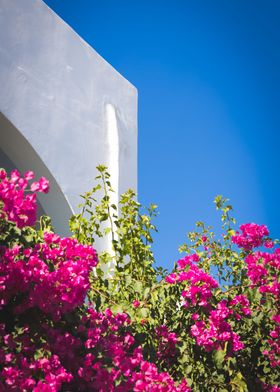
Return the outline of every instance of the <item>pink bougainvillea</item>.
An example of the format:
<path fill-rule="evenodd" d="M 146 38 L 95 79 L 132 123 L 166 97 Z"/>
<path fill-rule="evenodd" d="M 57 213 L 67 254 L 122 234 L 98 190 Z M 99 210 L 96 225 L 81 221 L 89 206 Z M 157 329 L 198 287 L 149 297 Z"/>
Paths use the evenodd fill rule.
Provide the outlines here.
<path fill-rule="evenodd" d="M 266 226 L 252 223 L 240 226 L 240 230 L 233 237 L 231 228 L 224 236 L 230 243 L 228 250 L 213 241 L 212 234 L 203 229 L 197 241 L 199 249 L 194 248 L 178 261 L 175 269 L 161 281 L 156 277 L 146 281 L 153 282 L 149 288 L 140 273 L 134 281 L 125 277 L 123 262 L 118 283 L 110 286 L 110 282 L 98 278 L 98 258 L 94 248 L 73 238 L 63 238 L 44 226 L 39 231 L 35 230 L 37 204 L 35 192 L 48 192 L 49 184 L 45 177 L 33 182 L 34 174 L 29 171 L 22 176 L 15 170 L 8 176 L 4 170 L 0 170 L 0 392 L 56 392 L 61 391 L 132 392 L 191 392 L 190 384 L 197 390 L 208 391 L 207 378 L 213 375 L 211 392 L 219 385 L 252 385 L 269 392 L 278 392 L 277 371 L 280 365 L 279 292 L 280 249 L 270 238 Z M 242 266 L 237 284 L 225 289 L 220 287 L 217 280 L 210 273 L 210 257 L 223 257 L 227 269 L 233 259 L 234 272 Z M 111 300 L 110 296 L 123 290 L 122 283 L 127 280 L 131 291 L 123 294 L 124 302 L 120 304 Z M 249 357 L 257 370 L 252 376 L 252 368 L 245 372 Z M 154 271 L 146 262 L 142 270 Z M 112 292 L 105 292 L 107 287 L 112 287 Z M 213 369 L 208 369 L 208 364 L 212 364 Z M 274 374 L 270 380 L 267 375 Z"/>
<path fill-rule="evenodd" d="M 253 223 L 248 223 L 240 226 L 241 233 L 237 232 L 232 238 L 232 242 L 236 244 L 238 247 L 243 248 L 247 251 L 251 250 L 254 248 L 259 247 L 265 243 L 270 245 L 272 243 L 266 241 L 267 236 L 269 235 L 269 231 L 265 225 L 260 225 Z"/>
<path fill-rule="evenodd" d="M 0 170 L 0 199 L 3 204 L 1 215 L 2 218 L 8 217 L 7 219 L 16 223 L 19 228 L 26 226 L 31 226 L 35 224 L 36 220 L 37 205 L 36 200 L 36 193 L 27 193 L 28 189 L 28 182 L 34 178 L 34 173 L 28 170 L 22 178 L 17 170 L 12 171 L 9 179 L 4 170 Z M 48 181 L 43 177 L 37 182 L 33 182 L 31 185 L 31 192 L 42 192 L 47 193 L 49 189 L 49 185 Z"/>
<path fill-rule="evenodd" d="M 238 351 L 244 348 L 244 344 L 240 341 L 240 337 L 233 331 L 231 326 L 228 320 L 233 313 L 233 312 L 227 305 L 225 301 L 221 301 L 217 306 L 216 309 L 211 311 L 207 324 L 205 321 L 196 321 L 194 325 L 191 327 L 191 331 L 192 335 L 196 338 L 197 344 L 204 347 L 207 351 L 211 351 L 215 350 L 224 349 L 225 345 L 225 342 L 229 343 L 230 345 L 228 352 L 233 352 Z"/>
<path fill-rule="evenodd" d="M 90 286 L 90 273 L 97 264 L 97 255 L 92 246 L 80 244 L 73 238 L 63 238 L 47 230 L 36 244 L 31 246 L 19 243 L 9 247 L 2 244 L 0 248 L 0 316 L 6 318 L 0 325 L 0 391 L 18 391 L 55 392 L 65 388 L 69 391 L 94 391 L 104 392 L 117 391 L 186 392 L 191 391 L 184 379 L 178 383 L 167 373 L 159 370 L 156 365 L 145 360 L 141 348 L 129 330 L 131 321 L 128 315 L 124 313 L 113 314 L 110 309 L 100 313 L 94 310 L 94 304 L 85 305 L 86 296 Z M 28 182 L 34 178 L 33 172 L 27 172 L 22 178 L 17 171 L 13 171 L 10 178 L 1 170 L 0 175 L 0 188 L 1 216 L 2 222 L 7 221 L 15 222 L 19 229 L 36 224 L 36 196 L 34 192 L 48 192 L 48 182 L 43 177 L 28 188 Z M 156 331 L 160 340 L 159 346 L 165 349 L 166 355 L 172 353 L 176 340 L 174 334 L 167 332 L 164 326 Z M 140 305 L 140 301 L 134 299 L 133 306 L 137 309 Z"/>
<path fill-rule="evenodd" d="M 180 282 L 186 284 L 181 294 L 184 299 L 183 306 L 187 307 L 191 305 L 191 306 L 195 306 L 197 304 L 200 306 L 207 306 L 209 298 L 213 297 L 212 296 L 212 290 L 218 287 L 218 284 L 212 276 L 206 273 L 200 268 L 196 264 L 199 260 L 198 254 L 194 254 L 186 257 L 178 261 L 178 270 L 181 272 L 169 274 L 165 279 L 166 282 L 172 284 Z"/>
<path fill-rule="evenodd" d="M 17 245 L 10 249 L 1 248 L 1 258 L 0 273 L 1 277 L 0 286 L 0 302 L 2 306 L 7 304 L 12 297 L 21 293 L 24 295 L 24 299 L 19 305 L 15 306 L 15 312 L 20 313 L 30 308 L 37 307 L 44 312 L 50 314 L 54 317 L 58 318 L 64 313 L 72 310 L 83 303 L 89 286 L 89 275 L 92 268 L 96 266 L 97 262 L 96 252 L 92 247 L 78 244 L 75 239 L 67 238 L 61 238 L 50 233 L 46 233 L 45 238 L 47 242 L 40 243 L 33 248 L 23 248 Z M 50 238 L 54 238 L 54 242 L 50 242 Z"/>
<path fill-rule="evenodd" d="M 175 333 L 169 331 L 166 325 L 162 325 L 158 327 L 157 327 L 155 332 L 158 340 L 158 348 L 157 355 L 159 359 L 163 359 L 168 362 L 172 360 L 172 356 L 173 357 L 176 355 L 178 339 Z"/>

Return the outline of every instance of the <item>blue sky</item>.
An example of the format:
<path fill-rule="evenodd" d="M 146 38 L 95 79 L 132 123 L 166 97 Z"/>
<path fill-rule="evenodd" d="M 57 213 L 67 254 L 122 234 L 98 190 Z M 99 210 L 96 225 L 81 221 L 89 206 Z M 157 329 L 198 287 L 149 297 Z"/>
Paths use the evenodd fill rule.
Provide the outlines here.
<path fill-rule="evenodd" d="M 192 229 L 198 219 L 214 225 L 219 221 L 213 202 L 215 195 L 220 194 L 229 197 L 235 209 L 235 214 L 240 224 L 251 221 L 268 225 L 271 235 L 280 238 L 280 185 L 279 180 L 280 158 L 280 3 L 276 0 L 237 0 L 233 1 L 215 0 L 133 0 L 108 1 L 86 0 L 44 0 L 48 5 L 64 19 L 67 23 L 124 76 L 138 88 L 139 99 L 138 193 L 140 202 L 146 205 L 152 202 L 158 204 L 160 214 L 156 222 L 159 232 L 155 237 L 154 251 L 158 264 L 170 269 L 178 256 L 177 247 L 186 240 L 186 233 Z"/>

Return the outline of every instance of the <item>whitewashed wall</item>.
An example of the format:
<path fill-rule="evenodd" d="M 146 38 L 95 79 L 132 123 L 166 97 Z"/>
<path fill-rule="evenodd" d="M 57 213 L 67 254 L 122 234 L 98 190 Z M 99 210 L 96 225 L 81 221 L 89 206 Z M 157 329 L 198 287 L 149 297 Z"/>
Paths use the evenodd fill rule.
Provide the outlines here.
<path fill-rule="evenodd" d="M 113 185 L 119 194 L 130 187 L 137 189 L 137 90 L 81 38 L 41 0 L 0 0 L 0 109 L 1 113 L 0 120 L 0 166 L 4 164 L 17 166 L 21 171 L 29 169 L 35 170 L 38 176 L 44 175 L 51 180 L 51 192 L 49 196 L 42 196 L 40 201 L 45 212 L 53 217 L 54 226 L 62 234 L 67 234 L 67 221 L 71 211 L 75 211 L 79 201 L 78 196 L 92 187 L 97 165 L 103 163 L 109 166 L 112 176 Z"/>

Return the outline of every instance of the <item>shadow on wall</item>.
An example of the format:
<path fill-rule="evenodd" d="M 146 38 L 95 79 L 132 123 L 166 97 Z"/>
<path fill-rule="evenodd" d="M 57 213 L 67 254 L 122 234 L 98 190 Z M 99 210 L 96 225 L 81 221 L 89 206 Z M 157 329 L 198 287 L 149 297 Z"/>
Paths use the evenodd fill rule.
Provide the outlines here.
<path fill-rule="evenodd" d="M 68 221 L 73 212 L 66 198 L 52 174 L 28 141 L 2 113 L 0 113 L 0 167 L 2 167 L 9 171 L 16 168 L 22 173 L 28 170 L 34 171 L 36 178 L 43 176 L 49 180 L 50 184 L 50 195 L 38 194 L 39 204 L 40 204 L 39 213 L 44 213 L 52 218 L 53 225 L 57 233 L 63 236 L 69 235 L 68 225 Z"/>

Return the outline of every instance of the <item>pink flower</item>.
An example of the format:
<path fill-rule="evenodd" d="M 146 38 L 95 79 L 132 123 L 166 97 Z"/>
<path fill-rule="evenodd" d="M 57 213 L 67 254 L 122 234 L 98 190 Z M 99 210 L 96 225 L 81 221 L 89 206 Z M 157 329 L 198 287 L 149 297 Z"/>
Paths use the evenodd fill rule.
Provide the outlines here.
<path fill-rule="evenodd" d="M 272 320 L 275 321 L 276 324 L 280 324 L 280 314 L 278 314 L 273 316 L 272 315 Z"/>
<path fill-rule="evenodd" d="M 232 242 L 236 244 L 239 248 L 244 248 L 244 250 L 249 251 L 256 247 L 263 245 L 265 238 L 269 235 L 269 231 L 265 225 L 258 225 L 254 223 L 248 223 L 240 226 L 241 234 L 237 232 L 236 235 L 232 236 Z"/>
<path fill-rule="evenodd" d="M 37 206 L 35 193 L 26 193 L 26 189 L 28 184 L 28 180 L 33 178 L 33 172 L 26 172 L 24 177 L 20 178 L 20 174 L 17 170 L 13 170 L 9 179 L 4 171 L 1 171 L 0 186 L 0 200 L 3 204 L 3 206 L 0 217 L 15 222 L 18 227 L 22 228 L 26 226 L 33 226 L 36 222 L 36 216 Z M 37 191 L 46 192 L 48 191 L 48 181 L 42 177 L 39 182 L 31 184 L 31 192 Z"/>
<path fill-rule="evenodd" d="M 227 320 L 232 314 L 232 310 L 228 308 L 226 301 L 222 300 L 217 306 L 216 309 L 211 311 L 209 316 L 208 325 L 203 321 L 198 319 L 198 317 L 195 317 L 196 322 L 191 328 L 191 334 L 195 337 L 197 345 L 204 347 L 207 352 L 223 348 L 226 342 L 230 343 L 230 346 L 233 352 L 238 351 L 244 348 L 244 344 L 240 340 L 239 336 L 232 330 L 231 326 Z"/>
<path fill-rule="evenodd" d="M 26 172 L 25 172 L 24 176 L 27 181 L 29 181 L 33 179 L 34 177 L 34 173 L 32 171 L 28 171 Z"/>
<path fill-rule="evenodd" d="M 44 193 L 48 193 L 49 189 L 49 182 L 46 178 L 42 177 L 41 177 L 39 181 L 37 182 L 32 183 L 31 187 L 31 191 L 35 192 L 36 191 L 42 192 Z"/>
<path fill-rule="evenodd" d="M 140 302 L 138 300 L 134 300 L 132 303 L 132 304 L 134 308 L 138 308 L 140 306 Z"/>
<path fill-rule="evenodd" d="M 233 299 L 229 304 L 229 306 L 232 306 L 239 307 L 241 312 L 242 313 L 247 316 L 250 316 L 252 312 L 250 308 L 250 303 L 246 296 L 242 295 L 236 295 Z M 237 319 L 241 319 L 241 317 L 239 315 L 235 314 L 235 316 Z M 236 312 L 236 309 L 235 310 Z"/>
<path fill-rule="evenodd" d="M 185 256 L 183 259 L 178 260 L 177 265 L 178 265 L 178 269 L 181 270 L 185 269 L 186 266 L 190 266 L 193 262 L 197 262 L 201 259 L 199 257 L 195 252 L 194 254 Z"/>
<path fill-rule="evenodd" d="M 265 240 L 264 246 L 269 249 L 269 248 L 273 248 L 274 246 L 274 242 L 271 240 L 267 240 L 266 242 Z"/>
<path fill-rule="evenodd" d="M 172 284 L 176 283 L 177 279 L 177 275 L 175 273 L 171 273 L 171 274 L 165 277 L 165 281 L 170 284 Z"/>

